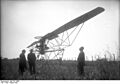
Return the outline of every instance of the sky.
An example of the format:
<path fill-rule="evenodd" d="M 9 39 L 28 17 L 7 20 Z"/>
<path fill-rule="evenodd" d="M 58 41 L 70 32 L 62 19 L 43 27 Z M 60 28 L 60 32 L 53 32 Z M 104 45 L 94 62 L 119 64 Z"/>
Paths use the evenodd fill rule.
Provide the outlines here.
<path fill-rule="evenodd" d="M 117 59 L 119 47 L 119 0 L 89 0 L 91 1 L 83 0 L 69 0 L 65 1 L 61 0 L 56 1 L 54 0 L 18 0 L 20 1 L 14 0 L 3 0 L 1 3 L 1 40 L 1 55 L 2 57 L 11 58 L 18 58 L 20 53 L 21 53 L 21 50 L 26 49 L 26 57 L 29 52 L 29 49 L 25 48 L 29 45 L 34 41 L 35 41 L 34 37 L 37 36 L 43 36 L 50 32 L 51 32 L 68 22 L 73 19 L 97 7 L 102 7 L 106 10 L 105 11 L 91 19 L 84 23 L 84 25 L 75 41 L 71 47 L 66 48 L 63 57 L 63 59 L 76 59 L 78 56 L 79 52 L 79 48 L 84 45 L 84 49 L 85 55 L 87 60 L 92 60 L 91 56 L 93 56 L 100 55 L 101 59 L 103 57 L 106 50 L 113 54 L 114 53 Z"/>

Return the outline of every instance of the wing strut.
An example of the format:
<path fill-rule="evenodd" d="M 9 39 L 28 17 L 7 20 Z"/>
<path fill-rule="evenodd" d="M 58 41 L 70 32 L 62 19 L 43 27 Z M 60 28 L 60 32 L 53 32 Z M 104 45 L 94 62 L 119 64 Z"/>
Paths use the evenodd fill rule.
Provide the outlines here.
<path fill-rule="evenodd" d="M 83 23 L 76 35 L 74 39 L 71 44 L 71 46 L 74 42 L 79 33 L 82 28 L 84 24 L 85 23 Z"/>
<path fill-rule="evenodd" d="M 83 23 L 77 33 L 75 37 L 72 42 L 72 43 L 69 44 L 70 47 L 74 42 L 78 35 L 84 24 L 85 23 Z M 72 35 L 72 33 L 76 30 L 78 26 L 76 26 L 76 27 L 67 37 L 62 43 L 61 46 L 68 38 L 69 40 L 70 35 Z"/>

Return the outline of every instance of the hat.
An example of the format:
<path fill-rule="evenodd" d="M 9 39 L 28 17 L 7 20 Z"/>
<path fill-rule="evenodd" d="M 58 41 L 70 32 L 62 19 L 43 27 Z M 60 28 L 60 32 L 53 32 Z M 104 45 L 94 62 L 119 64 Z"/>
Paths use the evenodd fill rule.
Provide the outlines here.
<path fill-rule="evenodd" d="M 78 50 L 83 50 L 84 48 L 85 47 L 80 47 L 81 48 Z"/>
<path fill-rule="evenodd" d="M 30 52 L 33 52 L 33 49 L 31 49 Z"/>
<path fill-rule="evenodd" d="M 24 48 L 22 51 L 22 52 L 26 52 Z"/>

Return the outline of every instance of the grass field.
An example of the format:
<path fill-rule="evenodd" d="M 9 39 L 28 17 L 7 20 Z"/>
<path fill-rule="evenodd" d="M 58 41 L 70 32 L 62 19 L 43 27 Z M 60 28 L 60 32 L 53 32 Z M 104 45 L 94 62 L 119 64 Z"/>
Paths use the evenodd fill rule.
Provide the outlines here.
<path fill-rule="evenodd" d="M 14 80 L 24 79 L 27 80 L 35 80 L 33 79 L 40 80 L 80 80 L 78 79 L 87 80 L 105 80 L 103 79 L 108 80 L 120 80 L 120 74 L 119 70 L 120 66 L 118 61 L 92 61 L 94 62 L 90 61 L 86 61 L 86 64 L 84 68 L 85 70 L 85 75 L 84 77 L 82 76 L 79 77 L 77 74 L 77 62 L 75 61 L 67 60 L 69 61 L 64 61 L 64 60 L 60 62 L 57 60 L 46 60 L 48 61 L 42 60 L 37 60 L 36 63 L 36 74 L 37 75 L 33 76 L 30 75 L 28 70 L 24 73 L 24 77 L 22 78 L 19 76 L 18 71 L 18 66 L 19 68 L 18 64 L 19 60 L 17 59 L 12 59 L 10 60 L 6 59 L 2 59 L 1 62 L 1 79 Z"/>

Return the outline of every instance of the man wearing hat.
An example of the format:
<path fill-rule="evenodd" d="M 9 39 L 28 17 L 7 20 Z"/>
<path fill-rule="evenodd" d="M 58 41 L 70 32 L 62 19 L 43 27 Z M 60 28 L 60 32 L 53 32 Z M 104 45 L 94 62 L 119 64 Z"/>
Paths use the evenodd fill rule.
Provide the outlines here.
<path fill-rule="evenodd" d="M 33 54 L 33 49 L 31 49 L 29 54 L 28 55 L 27 59 L 28 59 L 29 68 L 31 76 L 33 74 L 35 74 L 35 65 L 36 57 L 34 53 Z"/>
<path fill-rule="evenodd" d="M 25 52 L 27 51 L 23 50 L 22 51 L 22 52 L 19 57 L 20 57 L 19 62 L 19 74 L 23 76 L 23 74 L 25 71 L 26 68 L 27 70 L 27 65 L 25 56 Z"/>
<path fill-rule="evenodd" d="M 85 55 L 83 51 L 84 49 L 84 47 L 80 47 L 79 51 L 80 49 L 80 51 L 77 61 L 77 65 L 78 73 L 79 77 L 81 75 L 84 75 L 84 71 L 85 61 Z"/>

